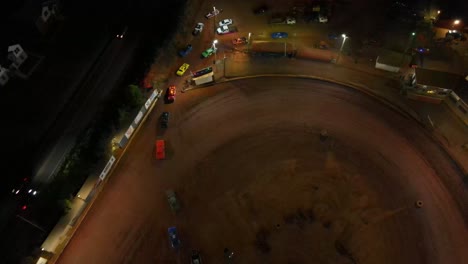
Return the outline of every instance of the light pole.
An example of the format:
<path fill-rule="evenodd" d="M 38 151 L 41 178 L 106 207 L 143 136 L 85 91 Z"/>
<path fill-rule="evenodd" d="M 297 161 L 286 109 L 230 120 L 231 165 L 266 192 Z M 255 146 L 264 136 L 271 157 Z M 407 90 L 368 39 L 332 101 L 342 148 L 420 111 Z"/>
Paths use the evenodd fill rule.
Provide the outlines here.
<path fill-rule="evenodd" d="M 342 34 L 343 41 L 340 49 L 340 52 L 342 52 L 345 42 L 348 37 L 347 38 L 346 34 Z"/>
<path fill-rule="evenodd" d="M 216 45 L 218 42 L 218 41 L 216 38 L 214 41 L 213 39 L 212 48 L 213 50 L 214 48 L 214 52 L 215 58 L 214 63 L 217 70 L 216 62 L 217 60 L 217 50 Z"/>
<path fill-rule="evenodd" d="M 337 64 L 338 62 L 340 57 L 345 43 L 346 39 L 350 37 L 346 36 L 346 34 L 343 34 L 341 35 L 343 39 L 342 44 L 340 48 L 336 62 Z"/>
<path fill-rule="evenodd" d="M 213 11 L 214 17 L 213 15 L 214 23 L 214 31 L 216 34 L 216 9 L 214 5 L 213 7 Z"/>

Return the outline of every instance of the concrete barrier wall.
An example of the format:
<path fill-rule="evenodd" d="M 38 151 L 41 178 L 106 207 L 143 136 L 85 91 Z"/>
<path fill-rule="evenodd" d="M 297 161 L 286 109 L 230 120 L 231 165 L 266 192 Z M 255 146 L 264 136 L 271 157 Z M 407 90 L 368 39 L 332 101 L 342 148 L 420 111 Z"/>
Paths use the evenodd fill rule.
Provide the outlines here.
<path fill-rule="evenodd" d="M 446 98 L 444 102 L 467 127 L 468 125 L 468 104 L 464 102 L 461 98 L 456 95 L 456 93 L 452 91 Z"/>
<path fill-rule="evenodd" d="M 377 57 L 375 65 L 375 68 L 387 71 L 396 73 L 400 71 L 400 67 L 393 66 L 382 63 L 379 62 L 379 57 Z"/>
<path fill-rule="evenodd" d="M 408 92 L 407 97 L 414 100 L 421 101 L 434 104 L 441 104 L 443 100 L 443 98 L 438 97 L 426 96 L 419 94 L 411 92 Z"/>

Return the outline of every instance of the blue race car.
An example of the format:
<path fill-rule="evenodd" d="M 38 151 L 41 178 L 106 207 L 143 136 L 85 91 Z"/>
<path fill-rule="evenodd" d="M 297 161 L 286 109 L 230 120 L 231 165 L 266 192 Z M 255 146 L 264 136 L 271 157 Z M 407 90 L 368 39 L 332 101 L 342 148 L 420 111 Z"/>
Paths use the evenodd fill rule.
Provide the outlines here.
<path fill-rule="evenodd" d="M 192 49 L 192 45 L 190 44 L 188 44 L 185 49 L 179 51 L 179 55 L 182 57 L 184 57 L 190 53 Z"/>
<path fill-rule="evenodd" d="M 178 237 L 177 231 L 176 227 L 172 227 L 168 228 L 168 233 L 170 241 L 172 248 L 176 249 L 177 250 L 180 246 L 181 243 Z"/>
<path fill-rule="evenodd" d="M 288 38 L 288 33 L 284 32 L 275 32 L 271 34 L 271 37 L 274 39 Z"/>

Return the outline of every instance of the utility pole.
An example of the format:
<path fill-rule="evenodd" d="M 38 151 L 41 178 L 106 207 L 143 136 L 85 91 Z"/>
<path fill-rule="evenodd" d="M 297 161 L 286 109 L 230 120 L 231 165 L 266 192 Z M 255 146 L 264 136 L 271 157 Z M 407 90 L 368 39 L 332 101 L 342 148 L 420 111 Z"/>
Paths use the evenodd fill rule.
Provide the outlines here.
<path fill-rule="evenodd" d="M 400 64 L 402 66 L 403 66 L 404 60 L 405 59 L 407 50 L 409 49 L 414 39 L 414 37 L 416 33 L 414 32 L 412 32 L 410 36 L 407 44 L 404 51 L 403 50 L 402 60 Z"/>
<path fill-rule="evenodd" d="M 214 5 L 213 7 L 213 11 L 214 17 L 213 15 L 214 23 L 214 32 L 216 35 L 216 15 L 217 17 L 216 13 L 216 9 Z"/>

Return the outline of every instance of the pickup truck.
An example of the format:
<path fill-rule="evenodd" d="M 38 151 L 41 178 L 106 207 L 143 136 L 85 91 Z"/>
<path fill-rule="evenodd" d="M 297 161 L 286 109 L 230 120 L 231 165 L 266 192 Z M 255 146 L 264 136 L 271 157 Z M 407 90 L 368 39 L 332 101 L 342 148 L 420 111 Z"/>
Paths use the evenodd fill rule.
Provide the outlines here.
<path fill-rule="evenodd" d="M 217 28 L 217 34 L 222 35 L 224 35 L 237 32 L 238 31 L 237 27 L 230 25 L 228 26 L 224 26 Z"/>

